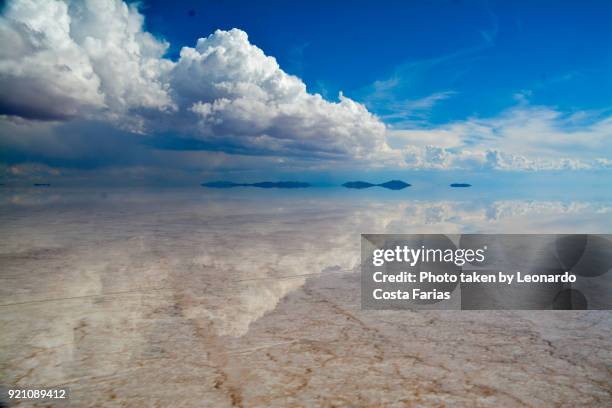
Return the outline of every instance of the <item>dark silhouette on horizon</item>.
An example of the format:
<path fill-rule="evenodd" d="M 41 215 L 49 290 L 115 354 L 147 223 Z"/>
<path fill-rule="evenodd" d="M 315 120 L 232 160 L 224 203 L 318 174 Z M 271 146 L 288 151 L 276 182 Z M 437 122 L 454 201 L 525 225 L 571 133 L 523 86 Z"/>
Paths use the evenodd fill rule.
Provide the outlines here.
<path fill-rule="evenodd" d="M 384 183 L 376 184 L 371 183 L 362 181 L 357 181 L 347 182 L 341 185 L 347 188 L 356 189 L 363 189 L 373 187 L 381 187 L 393 190 L 400 190 L 411 186 L 411 184 L 405 182 L 400 180 L 392 180 Z"/>
<path fill-rule="evenodd" d="M 371 183 L 360 181 L 355 181 L 351 182 L 347 182 L 341 185 L 347 188 L 358 189 L 363 189 L 373 187 L 377 185 Z"/>
<path fill-rule="evenodd" d="M 466 183 L 454 183 L 450 184 L 450 187 L 457 188 L 461 188 L 470 187 L 473 185 Z"/>
<path fill-rule="evenodd" d="M 202 183 L 201 186 L 211 188 L 223 188 L 246 187 L 271 188 L 282 188 L 286 189 L 301 188 L 311 187 L 309 183 L 293 181 L 289 181 L 271 182 L 270 181 L 251 183 L 237 183 L 226 181 L 215 181 L 211 182 Z"/>

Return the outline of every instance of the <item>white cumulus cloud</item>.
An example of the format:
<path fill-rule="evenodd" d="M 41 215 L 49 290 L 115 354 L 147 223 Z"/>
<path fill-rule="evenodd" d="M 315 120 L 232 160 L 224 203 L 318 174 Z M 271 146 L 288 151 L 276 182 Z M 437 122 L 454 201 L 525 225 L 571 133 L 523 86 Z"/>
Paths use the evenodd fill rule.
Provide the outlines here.
<path fill-rule="evenodd" d="M 114 121 L 120 127 L 144 133 L 170 130 L 202 141 L 219 149 L 259 154 L 294 155 L 336 159 L 363 159 L 386 149 L 384 124 L 363 106 L 341 94 L 337 103 L 326 101 L 320 95 L 308 93 L 305 84 L 298 78 L 284 72 L 275 60 L 250 42 L 246 33 L 240 30 L 218 31 L 197 41 L 195 48 L 184 47 L 177 62 L 162 58 L 168 45 L 143 30 L 143 17 L 135 7 L 116 0 L 57 1 L 17 0 L 9 3 L 0 23 L 0 41 L 17 45 L 0 53 L 0 113 L 32 119 L 64 120 L 79 117 Z"/>
<path fill-rule="evenodd" d="M 348 157 L 362 159 L 385 150 L 385 125 L 362 105 L 340 94 L 338 103 L 325 101 L 320 95 L 307 93 L 305 84 L 298 78 L 284 72 L 273 57 L 266 56 L 262 50 L 250 43 L 246 32 L 236 29 L 228 31 L 218 30 L 208 37 L 199 39 L 195 48 L 185 47 L 181 50 L 180 58 L 172 72 L 171 85 L 180 107 L 196 114 L 199 123 L 194 132 L 197 137 L 218 143 L 238 143 L 242 148 L 278 154 L 304 154 L 332 158 Z"/>
<path fill-rule="evenodd" d="M 99 118 L 104 115 L 115 117 L 132 109 L 170 109 L 173 104 L 170 98 L 164 76 L 172 66 L 172 62 L 163 58 L 167 45 L 142 30 L 143 17 L 134 6 L 129 6 L 118 0 L 88 0 L 69 2 L 49 0 L 22 0 L 9 2 L 0 20 L 0 41 L 5 45 L 0 52 L 0 113 L 33 119 L 56 120 L 92 115 Z"/>
<path fill-rule="evenodd" d="M 592 112 L 580 111 L 570 115 L 565 115 L 551 108 L 532 106 L 522 103 L 493 118 L 473 118 L 424 129 L 389 129 L 387 135 L 389 143 L 394 149 L 402 151 L 406 167 L 413 168 L 444 169 L 479 169 L 539 171 L 544 170 L 581 170 L 610 168 L 609 158 L 612 154 L 612 120 L 607 116 L 600 117 Z"/>

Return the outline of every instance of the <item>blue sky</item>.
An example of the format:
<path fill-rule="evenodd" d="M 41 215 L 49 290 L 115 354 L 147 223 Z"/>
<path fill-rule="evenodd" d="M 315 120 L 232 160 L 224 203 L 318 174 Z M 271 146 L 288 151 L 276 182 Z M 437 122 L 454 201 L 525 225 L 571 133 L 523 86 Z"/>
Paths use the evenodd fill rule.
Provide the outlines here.
<path fill-rule="evenodd" d="M 0 23 L 0 42 L 13 45 L 0 53 L 0 177 L 5 181 L 60 179 L 81 181 L 120 180 L 183 182 L 221 178 L 244 180 L 296 177 L 322 181 L 342 179 L 345 175 L 387 177 L 434 174 L 445 180 L 459 173 L 488 175 L 502 172 L 520 178 L 535 172 L 594 173 L 609 180 L 612 158 L 612 3 L 608 1 L 336 1 L 287 2 L 187 1 L 58 0 L 4 1 Z"/>
<path fill-rule="evenodd" d="M 335 98 L 341 89 L 349 97 L 366 103 L 373 112 L 384 115 L 394 111 L 393 102 L 419 101 L 436 94 L 446 94 L 446 98 L 438 101 L 428 117 L 429 123 L 442 123 L 472 116 L 492 116 L 516 104 L 516 93 L 528 92 L 532 104 L 554 106 L 564 111 L 591 109 L 608 110 L 612 107 L 612 3 L 608 1 L 387 1 L 319 1 L 305 2 L 271 1 L 267 2 L 213 1 L 170 2 L 149 0 L 144 2 L 142 10 L 149 30 L 165 38 L 172 44 L 168 55 L 176 59 L 180 50 L 179 44 L 191 44 L 204 34 L 219 29 L 240 28 L 247 32 L 252 43 L 274 56 L 285 71 L 302 78 L 310 90 Z M 390 84 L 383 100 L 377 100 L 371 96 L 377 82 Z"/>

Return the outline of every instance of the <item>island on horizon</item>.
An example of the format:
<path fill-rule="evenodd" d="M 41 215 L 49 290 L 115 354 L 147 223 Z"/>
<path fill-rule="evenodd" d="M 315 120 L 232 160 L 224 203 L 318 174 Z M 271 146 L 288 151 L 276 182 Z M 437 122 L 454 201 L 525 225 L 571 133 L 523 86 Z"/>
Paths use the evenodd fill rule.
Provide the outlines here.
<path fill-rule="evenodd" d="M 466 183 L 454 183 L 450 184 L 450 187 L 457 188 L 461 188 L 470 187 L 473 185 Z"/>
<path fill-rule="evenodd" d="M 400 190 L 411 186 L 411 184 L 405 182 L 400 180 L 391 180 L 384 183 L 376 184 L 371 183 L 362 181 L 353 181 L 342 184 L 343 187 L 354 189 L 363 189 L 373 187 L 381 187 L 393 190 Z"/>

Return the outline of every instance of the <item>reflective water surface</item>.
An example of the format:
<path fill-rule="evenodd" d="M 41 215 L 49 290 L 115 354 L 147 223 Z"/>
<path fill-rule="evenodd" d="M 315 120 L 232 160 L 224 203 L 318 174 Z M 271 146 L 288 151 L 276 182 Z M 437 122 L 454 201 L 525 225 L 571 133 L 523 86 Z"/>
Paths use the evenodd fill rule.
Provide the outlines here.
<path fill-rule="evenodd" d="M 469 232 L 540 233 L 612 233 L 612 199 L 563 197 L 546 200 L 484 194 L 472 191 L 419 194 L 409 191 L 352 191 L 336 188 L 271 191 L 194 189 L 5 189 L 0 195 L 0 383 L 5 386 L 68 386 L 74 406 L 324 406 L 413 405 L 494 406 L 609 406 L 612 402 L 612 315 L 608 312 L 458 312 L 360 311 L 359 264 L 360 233 L 465 233 Z"/>

